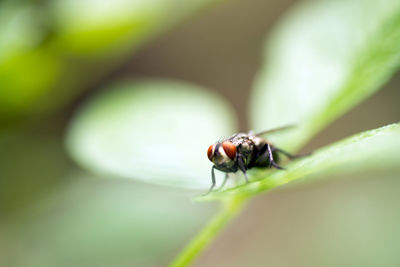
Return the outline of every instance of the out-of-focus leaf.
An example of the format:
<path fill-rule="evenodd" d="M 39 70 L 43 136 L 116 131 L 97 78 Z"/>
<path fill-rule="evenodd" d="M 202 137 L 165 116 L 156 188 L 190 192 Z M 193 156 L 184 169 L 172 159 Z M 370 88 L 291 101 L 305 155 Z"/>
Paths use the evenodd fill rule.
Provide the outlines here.
<path fill-rule="evenodd" d="M 20 116 L 41 112 L 54 108 L 68 101 L 80 91 L 90 85 L 97 79 L 125 59 L 127 54 L 132 52 L 147 41 L 176 24 L 215 0 L 180 1 L 176 0 L 150 0 L 146 1 L 136 0 L 132 1 L 126 0 L 109 1 L 97 0 L 81 1 L 75 0 L 58 0 L 37 4 L 18 1 L 8 1 L 0 3 L 0 123 L 10 121 Z"/>
<path fill-rule="evenodd" d="M 313 178 L 325 177 L 332 175 L 350 174 L 354 175 L 358 173 L 374 171 L 399 170 L 400 166 L 399 152 L 400 150 L 400 124 L 393 124 L 380 128 L 361 133 L 319 150 L 314 153 L 310 156 L 298 160 L 285 166 L 286 170 L 280 170 L 274 171 L 262 169 L 254 170 L 252 178 L 256 181 L 225 191 L 213 193 L 204 198 L 205 199 L 234 196 L 242 194 L 247 195 L 251 195 L 266 191 L 276 187 L 304 177 Z"/>
<path fill-rule="evenodd" d="M 381 1 L 369 0 L 341 1 L 329 0 L 327 1 L 305 1 L 289 13 L 276 30 L 267 44 L 266 62 L 259 73 L 252 99 L 252 126 L 257 130 L 291 124 L 298 125 L 296 130 L 274 136 L 275 140 L 281 145 L 292 148 L 299 147 L 326 125 L 380 88 L 398 68 L 400 61 L 400 0 L 385 0 Z"/>
<path fill-rule="evenodd" d="M 67 139 L 68 148 L 73 158 L 85 167 L 93 171 L 109 173 L 120 176 L 133 178 L 152 183 L 182 187 L 195 188 L 204 188 L 210 185 L 210 173 L 211 163 L 207 160 L 206 153 L 207 147 L 214 142 L 216 137 L 232 134 L 235 124 L 232 109 L 223 99 L 198 87 L 183 83 L 159 80 L 155 81 L 128 82 L 117 85 L 94 98 L 77 114 L 71 125 Z"/>
<path fill-rule="evenodd" d="M 0 261 L 8 260 L 9 264 L 3 266 L 35 267 L 100 266 L 165 266 L 186 240 L 204 223 L 214 210 L 212 206 L 206 205 L 195 205 L 184 195 L 173 189 L 138 184 L 131 181 L 95 179 L 86 175 L 74 173 L 70 180 L 74 181 L 54 189 L 53 193 L 44 198 L 27 212 L 10 221 L 8 225 L 2 225 L 8 241 L 7 252 Z"/>

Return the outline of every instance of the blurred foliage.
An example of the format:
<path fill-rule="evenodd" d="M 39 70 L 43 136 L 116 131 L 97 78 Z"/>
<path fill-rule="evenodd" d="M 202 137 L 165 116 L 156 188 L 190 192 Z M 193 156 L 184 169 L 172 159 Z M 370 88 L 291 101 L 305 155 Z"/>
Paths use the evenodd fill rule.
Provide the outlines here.
<path fill-rule="evenodd" d="M 70 0 L 56 0 L 54 1 L 10 1 L 0 2 L 0 124 L 9 123 L 20 117 L 28 117 L 54 108 L 67 102 L 81 91 L 91 85 L 107 71 L 112 69 L 130 53 L 151 38 L 172 26 L 197 10 L 212 2 L 212 0 L 200 0 L 184 2 L 173 0 L 155 0 L 141 1 L 119 0 L 115 1 L 93 0 L 88 1 Z"/>
<path fill-rule="evenodd" d="M 225 100 L 204 88 L 187 83 L 168 80 L 117 81 L 89 100 L 76 112 L 66 133 L 65 146 L 73 159 L 85 169 L 97 173 L 96 178 L 83 172 L 69 160 L 61 140 L 61 133 L 53 129 L 43 131 L 46 126 L 21 126 L 3 130 L 7 124 L 17 125 L 21 118 L 37 118 L 51 113 L 93 85 L 146 42 L 213 1 L 209 0 L 182 1 L 174 0 L 120 0 L 114 1 L 92 0 L 86 1 L 72 0 L 0 1 L 0 217 L 0 254 L 1 266 L 163 266 L 172 259 L 177 250 L 209 217 L 213 210 L 212 204 L 189 203 L 193 191 L 146 185 L 129 180 L 107 178 L 126 177 L 157 184 L 201 190 L 209 186 L 210 165 L 206 157 L 206 148 L 218 138 L 232 133 L 236 128 L 233 110 Z M 270 138 L 273 142 L 293 150 L 298 148 L 335 119 L 380 88 L 397 69 L 400 61 L 400 3 L 393 0 L 375 1 L 369 0 L 331 1 L 305 1 L 287 14 L 267 43 L 266 61 L 259 73 L 251 100 L 252 129 L 259 130 L 295 123 L 299 126 L 295 131 Z M 208 198 L 233 196 L 216 219 L 198 235 L 183 262 L 189 263 L 240 210 L 245 198 L 302 177 L 317 178 L 330 175 L 332 179 L 348 175 L 356 178 L 371 170 L 375 173 L 385 170 L 385 176 L 392 177 L 398 175 L 399 125 L 393 125 L 366 132 L 321 149 L 311 156 L 287 165 L 287 171 L 255 170 L 251 172 L 252 183 L 208 196 Z M 327 230 L 321 228 L 317 235 L 326 243 Z M 390 251 L 384 257 L 396 260 L 396 255 Z"/>

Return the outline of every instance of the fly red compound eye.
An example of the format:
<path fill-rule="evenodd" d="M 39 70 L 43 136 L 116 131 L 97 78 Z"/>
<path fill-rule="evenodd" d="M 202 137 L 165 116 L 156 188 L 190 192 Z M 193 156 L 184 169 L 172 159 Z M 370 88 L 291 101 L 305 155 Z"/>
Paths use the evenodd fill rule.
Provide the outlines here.
<path fill-rule="evenodd" d="M 222 143 L 223 148 L 226 154 L 229 158 L 233 160 L 235 158 L 236 154 L 236 146 L 232 143 L 228 141 L 226 141 Z"/>
<path fill-rule="evenodd" d="M 207 155 L 210 161 L 212 160 L 212 156 L 213 146 L 215 145 L 210 145 L 207 152 Z"/>

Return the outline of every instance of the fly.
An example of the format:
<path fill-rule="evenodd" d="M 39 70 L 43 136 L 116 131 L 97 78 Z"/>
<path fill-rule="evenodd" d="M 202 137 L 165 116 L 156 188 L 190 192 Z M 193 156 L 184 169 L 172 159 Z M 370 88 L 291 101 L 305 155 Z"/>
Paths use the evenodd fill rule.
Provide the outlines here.
<path fill-rule="evenodd" d="M 279 153 L 284 155 L 290 159 L 293 159 L 300 156 L 291 154 L 273 145 L 265 139 L 259 136 L 264 134 L 286 129 L 293 126 L 286 126 L 254 134 L 253 132 L 245 133 L 237 133 L 226 139 L 209 146 L 207 153 L 209 159 L 213 164 L 211 171 L 212 185 L 208 192 L 208 193 L 212 191 L 216 184 L 215 175 L 215 169 L 225 172 L 225 178 L 219 189 L 223 188 L 229 176 L 229 173 L 233 173 L 239 170 L 243 172 L 245 178 L 247 183 L 249 182 L 246 171 L 254 167 L 267 167 L 269 168 L 284 169 L 278 165 L 279 159 Z"/>

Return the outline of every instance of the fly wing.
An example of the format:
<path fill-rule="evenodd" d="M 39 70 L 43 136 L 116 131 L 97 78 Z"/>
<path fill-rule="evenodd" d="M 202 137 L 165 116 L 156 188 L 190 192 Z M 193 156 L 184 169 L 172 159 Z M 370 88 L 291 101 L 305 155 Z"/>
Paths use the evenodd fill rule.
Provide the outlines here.
<path fill-rule="evenodd" d="M 293 125 L 288 125 L 286 126 L 285 126 L 277 128 L 266 130 L 255 134 L 255 136 L 260 136 L 265 135 L 271 133 L 277 132 L 279 131 L 291 129 L 297 126 Z"/>

